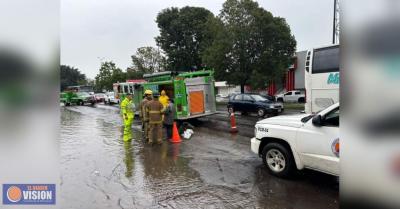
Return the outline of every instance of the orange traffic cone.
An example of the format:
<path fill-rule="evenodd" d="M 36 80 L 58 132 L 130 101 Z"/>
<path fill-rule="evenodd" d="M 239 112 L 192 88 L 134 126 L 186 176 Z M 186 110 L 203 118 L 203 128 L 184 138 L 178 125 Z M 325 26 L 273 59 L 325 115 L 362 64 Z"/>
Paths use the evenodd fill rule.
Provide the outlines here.
<path fill-rule="evenodd" d="M 237 127 L 236 126 L 236 122 L 235 118 L 234 113 L 231 113 L 230 117 L 231 127 L 231 128 L 230 132 L 233 133 L 237 133 L 238 131 Z"/>
<path fill-rule="evenodd" d="M 179 134 L 176 123 L 175 121 L 173 124 L 173 132 L 171 142 L 174 143 L 180 143 L 182 141 Z"/>

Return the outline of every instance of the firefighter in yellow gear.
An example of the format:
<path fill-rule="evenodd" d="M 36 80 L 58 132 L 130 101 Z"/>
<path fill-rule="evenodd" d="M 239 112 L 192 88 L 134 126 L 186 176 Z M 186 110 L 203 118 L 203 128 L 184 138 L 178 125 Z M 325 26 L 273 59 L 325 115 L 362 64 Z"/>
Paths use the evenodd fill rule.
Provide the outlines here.
<path fill-rule="evenodd" d="M 120 106 L 123 118 L 124 126 L 124 132 L 123 139 L 124 141 L 128 141 L 132 139 L 132 125 L 134 117 L 134 111 L 135 107 L 133 102 L 132 99 L 132 94 L 127 94 L 124 100 L 122 101 Z"/>
<path fill-rule="evenodd" d="M 146 114 L 146 110 L 145 108 L 147 103 L 152 100 L 152 96 L 153 92 L 150 90 L 145 90 L 144 95 L 144 99 L 140 102 L 139 106 L 140 110 L 139 115 L 140 118 L 142 123 L 142 129 L 143 137 L 147 142 L 149 138 L 149 123 L 148 125 L 149 120 Z"/>
<path fill-rule="evenodd" d="M 161 92 L 161 96 L 159 97 L 159 101 L 163 106 L 163 108 L 166 108 L 168 105 L 169 98 L 166 94 L 165 90 L 162 90 Z M 164 122 L 164 115 L 162 115 L 162 119 Z"/>
<path fill-rule="evenodd" d="M 154 136 L 156 136 L 157 145 L 162 143 L 162 117 L 164 109 L 162 104 L 160 103 L 158 99 L 158 95 L 154 94 L 154 99 L 147 103 L 146 106 L 146 114 L 149 120 L 149 144 L 153 143 Z"/>
<path fill-rule="evenodd" d="M 168 104 L 169 98 L 166 94 L 165 90 L 162 90 L 161 92 L 161 96 L 159 98 L 159 102 L 163 105 L 164 109 Z"/>

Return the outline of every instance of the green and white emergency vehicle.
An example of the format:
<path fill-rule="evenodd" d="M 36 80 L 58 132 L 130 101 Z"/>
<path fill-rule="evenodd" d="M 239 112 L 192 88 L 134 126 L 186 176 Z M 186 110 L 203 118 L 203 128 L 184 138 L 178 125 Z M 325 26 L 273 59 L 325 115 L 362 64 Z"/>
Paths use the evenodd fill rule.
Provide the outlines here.
<path fill-rule="evenodd" d="M 165 91 L 169 98 L 173 98 L 176 111 L 176 120 L 183 120 L 201 117 L 216 113 L 215 92 L 214 78 L 212 70 L 202 70 L 202 71 L 175 73 L 169 71 L 143 75 L 146 83 L 143 83 L 143 89 L 145 90 L 149 89 L 158 94 L 163 90 Z"/>

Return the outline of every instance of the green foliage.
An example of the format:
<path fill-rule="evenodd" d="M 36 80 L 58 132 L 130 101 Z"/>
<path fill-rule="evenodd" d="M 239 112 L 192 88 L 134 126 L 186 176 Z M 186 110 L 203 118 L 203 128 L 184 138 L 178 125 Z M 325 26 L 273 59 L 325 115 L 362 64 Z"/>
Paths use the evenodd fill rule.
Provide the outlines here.
<path fill-rule="evenodd" d="M 129 79 L 143 79 L 144 72 L 141 72 L 132 68 L 128 68 L 126 74 L 126 78 Z"/>
<path fill-rule="evenodd" d="M 157 72 L 164 71 L 165 67 L 166 60 L 164 56 L 161 53 L 161 52 L 153 47 L 141 47 L 137 49 L 136 54 L 131 56 L 132 60 L 132 68 L 139 72 L 143 74 L 148 73 L 152 73 Z"/>
<path fill-rule="evenodd" d="M 120 82 L 124 82 L 126 79 L 126 74 L 111 61 L 102 62 L 99 73 L 95 78 L 95 90 L 98 91 L 108 90 L 112 90 L 113 84 L 114 83 Z"/>
<path fill-rule="evenodd" d="M 156 22 L 160 30 L 160 35 L 156 39 L 157 44 L 161 47 L 168 57 L 167 62 L 167 69 L 174 71 L 187 71 L 193 69 L 193 68 L 198 69 L 202 66 L 202 54 L 211 42 L 212 35 L 205 29 L 209 21 L 215 17 L 210 11 L 204 8 L 187 6 L 180 9 L 174 7 L 165 9 L 160 12 L 157 17 Z"/>
<path fill-rule="evenodd" d="M 82 85 L 86 84 L 86 78 L 85 74 L 83 74 L 77 69 L 73 67 L 71 67 L 67 65 L 61 65 L 60 68 L 60 87 L 62 92 L 67 86 L 71 86 Z"/>
<path fill-rule="evenodd" d="M 291 58 L 295 52 L 296 42 L 285 19 L 278 17 L 273 17 L 271 13 L 258 6 L 258 3 L 251 0 L 227 0 L 224 4 L 219 17 L 219 21 L 210 22 L 208 29 L 214 32 L 212 44 L 208 47 L 203 55 L 203 59 L 207 65 L 212 67 L 216 70 L 215 74 L 218 79 L 225 80 L 230 84 L 240 85 L 243 93 L 244 85 L 250 85 L 254 88 L 258 88 L 265 87 L 269 81 L 281 78 L 284 72 L 291 63 Z"/>

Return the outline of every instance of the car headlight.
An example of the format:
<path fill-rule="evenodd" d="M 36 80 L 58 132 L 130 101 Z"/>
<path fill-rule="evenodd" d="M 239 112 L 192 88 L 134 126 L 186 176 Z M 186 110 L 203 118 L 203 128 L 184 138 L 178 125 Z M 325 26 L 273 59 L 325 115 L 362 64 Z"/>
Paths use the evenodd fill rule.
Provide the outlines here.
<path fill-rule="evenodd" d="M 274 105 L 270 105 L 269 108 L 274 108 Z"/>

